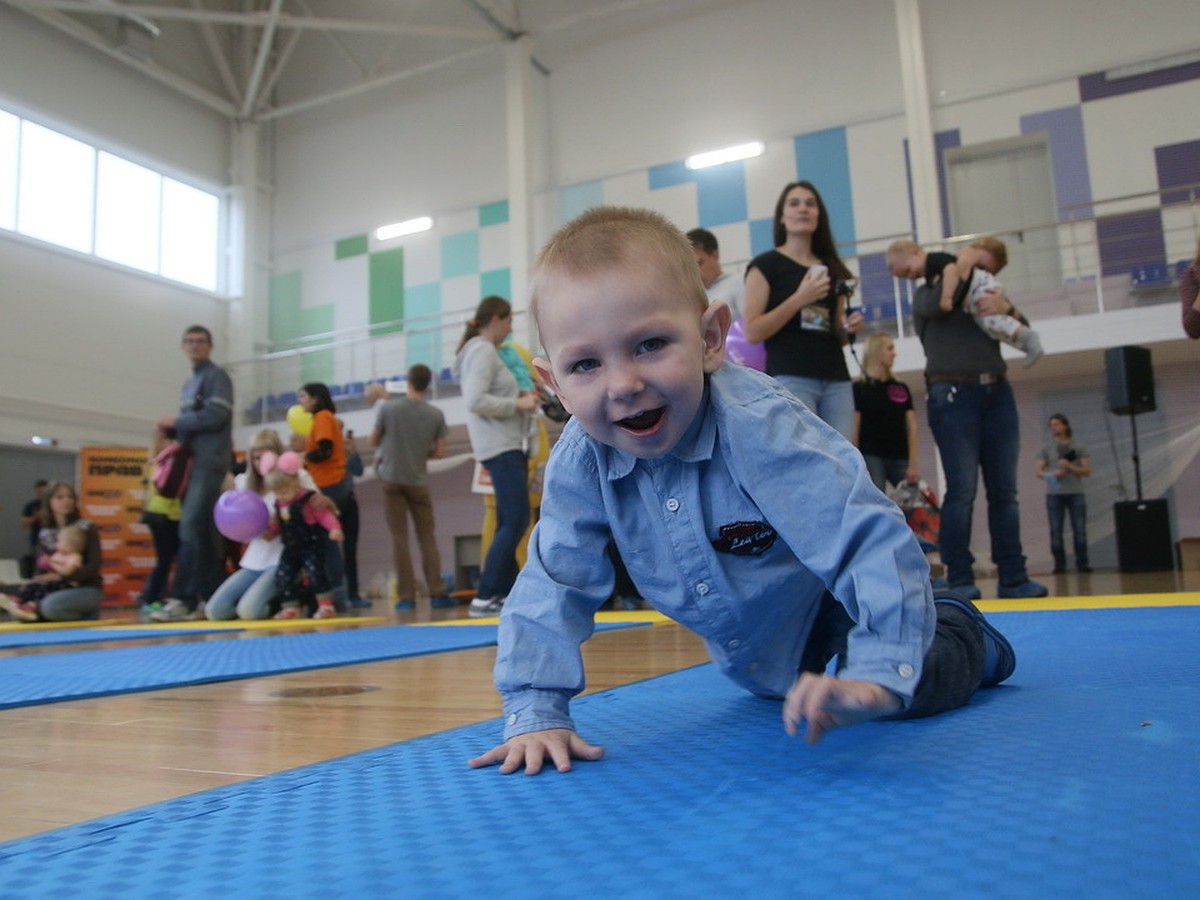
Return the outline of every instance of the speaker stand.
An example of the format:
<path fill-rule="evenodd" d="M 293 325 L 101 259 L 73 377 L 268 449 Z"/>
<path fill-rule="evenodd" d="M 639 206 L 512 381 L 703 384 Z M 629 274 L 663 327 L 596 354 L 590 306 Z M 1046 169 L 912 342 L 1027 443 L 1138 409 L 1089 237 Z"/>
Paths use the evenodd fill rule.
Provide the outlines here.
<path fill-rule="evenodd" d="M 1136 425 L 1137 413 L 1130 415 L 1132 434 L 1132 457 L 1134 468 L 1136 491 L 1136 497 L 1139 502 L 1143 500 L 1143 493 L 1141 476 L 1140 471 L 1140 458 L 1138 444 L 1138 437 Z"/>

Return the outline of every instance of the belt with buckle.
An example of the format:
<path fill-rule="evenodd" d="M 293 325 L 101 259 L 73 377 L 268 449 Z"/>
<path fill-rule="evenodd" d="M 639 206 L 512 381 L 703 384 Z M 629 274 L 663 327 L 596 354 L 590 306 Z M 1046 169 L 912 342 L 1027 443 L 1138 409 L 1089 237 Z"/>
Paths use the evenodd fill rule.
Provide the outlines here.
<path fill-rule="evenodd" d="M 940 374 L 927 376 L 926 380 L 928 384 L 939 383 L 949 383 L 991 385 L 1006 382 L 1006 376 L 1002 373 L 982 373 L 967 375 L 950 375 Z"/>

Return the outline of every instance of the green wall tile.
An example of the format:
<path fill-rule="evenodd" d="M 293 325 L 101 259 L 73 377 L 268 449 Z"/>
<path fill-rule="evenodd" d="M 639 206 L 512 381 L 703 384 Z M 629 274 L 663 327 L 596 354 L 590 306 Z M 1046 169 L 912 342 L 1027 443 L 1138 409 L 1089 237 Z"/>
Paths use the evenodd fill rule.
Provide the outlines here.
<path fill-rule="evenodd" d="M 293 271 L 272 276 L 269 283 L 269 309 L 268 336 L 272 344 L 293 340 L 302 335 L 300 316 L 302 280 L 301 271 Z"/>
<path fill-rule="evenodd" d="M 479 236 L 477 230 L 444 236 L 441 242 L 442 268 L 442 279 L 465 275 L 470 275 L 479 273 Z"/>
<path fill-rule="evenodd" d="M 381 323 L 397 323 L 405 317 L 404 260 L 403 247 L 370 254 L 369 277 L 369 303 L 368 318 L 373 336 L 402 330 L 402 325 Z"/>
<path fill-rule="evenodd" d="M 368 252 L 368 236 L 366 234 L 357 236 L 350 237 L 337 241 L 335 247 L 335 259 L 339 260 L 352 257 L 364 255 Z"/>
<path fill-rule="evenodd" d="M 502 268 L 481 273 L 480 284 L 481 296 L 496 295 L 500 296 L 511 301 L 511 268 Z"/>
<path fill-rule="evenodd" d="M 507 200 L 485 205 L 479 208 L 479 224 L 480 228 L 500 224 L 509 221 L 509 204 Z"/>

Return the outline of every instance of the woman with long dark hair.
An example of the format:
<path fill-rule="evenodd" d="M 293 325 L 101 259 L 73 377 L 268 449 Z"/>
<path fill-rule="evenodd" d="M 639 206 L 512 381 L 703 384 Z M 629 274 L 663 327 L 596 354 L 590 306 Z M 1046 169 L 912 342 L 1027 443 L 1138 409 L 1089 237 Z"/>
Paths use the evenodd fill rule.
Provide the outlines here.
<path fill-rule="evenodd" d="M 18 592 L 21 585 L 0 585 L 0 606 L 15 619 L 27 621 L 68 621 L 98 618 L 102 600 L 101 547 L 98 531 L 94 524 L 80 515 L 76 489 L 68 482 L 56 481 L 49 485 L 43 498 L 41 520 L 43 524 L 38 537 L 38 569 L 43 575 L 51 571 L 49 559 L 56 550 L 58 531 L 72 525 L 83 531 L 85 536 L 81 567 L 71 573 L 69 580 L 74 586 L 53 591 L 40 598 L 28 607 L 20 605 L 11 595 Z"/>
<path fill-rule="evenodd" d="M 497 350 L 512 330 L 512 309 L 508 301 L 498 296 L 487 296 L 480 303 L 473 318 L 467 322 L 455 361 L 467 407 L 467 429 L 474 455 L 489 474 L 494 491 L 496 510 L 496 530 L 481 570 L 476 598 L 470 604 L 469 614 L 474 617 L 497 615 L 518 573 L 516 551 L 530 519 L 527 464 L 525 449 L 526 428 L 523 414 L 535 411 L 538 402 L 536 394 L 522 394 L 517 380 Z"/>
<path fill-rule="evenodd" d="M 853 392 L 842 348 L 863 325 L 861 313 L 846 314 L 853 275 L 838 256 L 826 207 L 815 187 L 805 180 L 787 184 L 778 198 L 774 215 L 774 249 L 760 255 L 750 262 L 745 279 L 744 314 L 745 337 L 750 343 L 766 343 L 767 371 L 804 402 L 810 409 L 849 439 L 853 433 Z"/>

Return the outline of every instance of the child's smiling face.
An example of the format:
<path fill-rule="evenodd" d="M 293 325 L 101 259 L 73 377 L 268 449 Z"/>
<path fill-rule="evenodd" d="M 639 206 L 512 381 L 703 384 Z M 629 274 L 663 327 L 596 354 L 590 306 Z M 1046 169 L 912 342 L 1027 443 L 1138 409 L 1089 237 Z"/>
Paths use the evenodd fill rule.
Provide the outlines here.
<path fill-rule="evenodd" d="M 642 459 L 660 456 L 673 449 L 694 421 L 703 398 L 704 374 L 716 371 L 723 361 L 725 336 L 731 320 L 727 306 L 718 302 L 702 313 L 687 286 L 679 283 L 671 268 L 649 252 L 632 250 L 620 264 L 581 276 L 550 271 L 543 276 L 538 314 L 540 337 L 549 359 L 536 359 L 534 363 L 587 433 L 603 443 Z"/>

